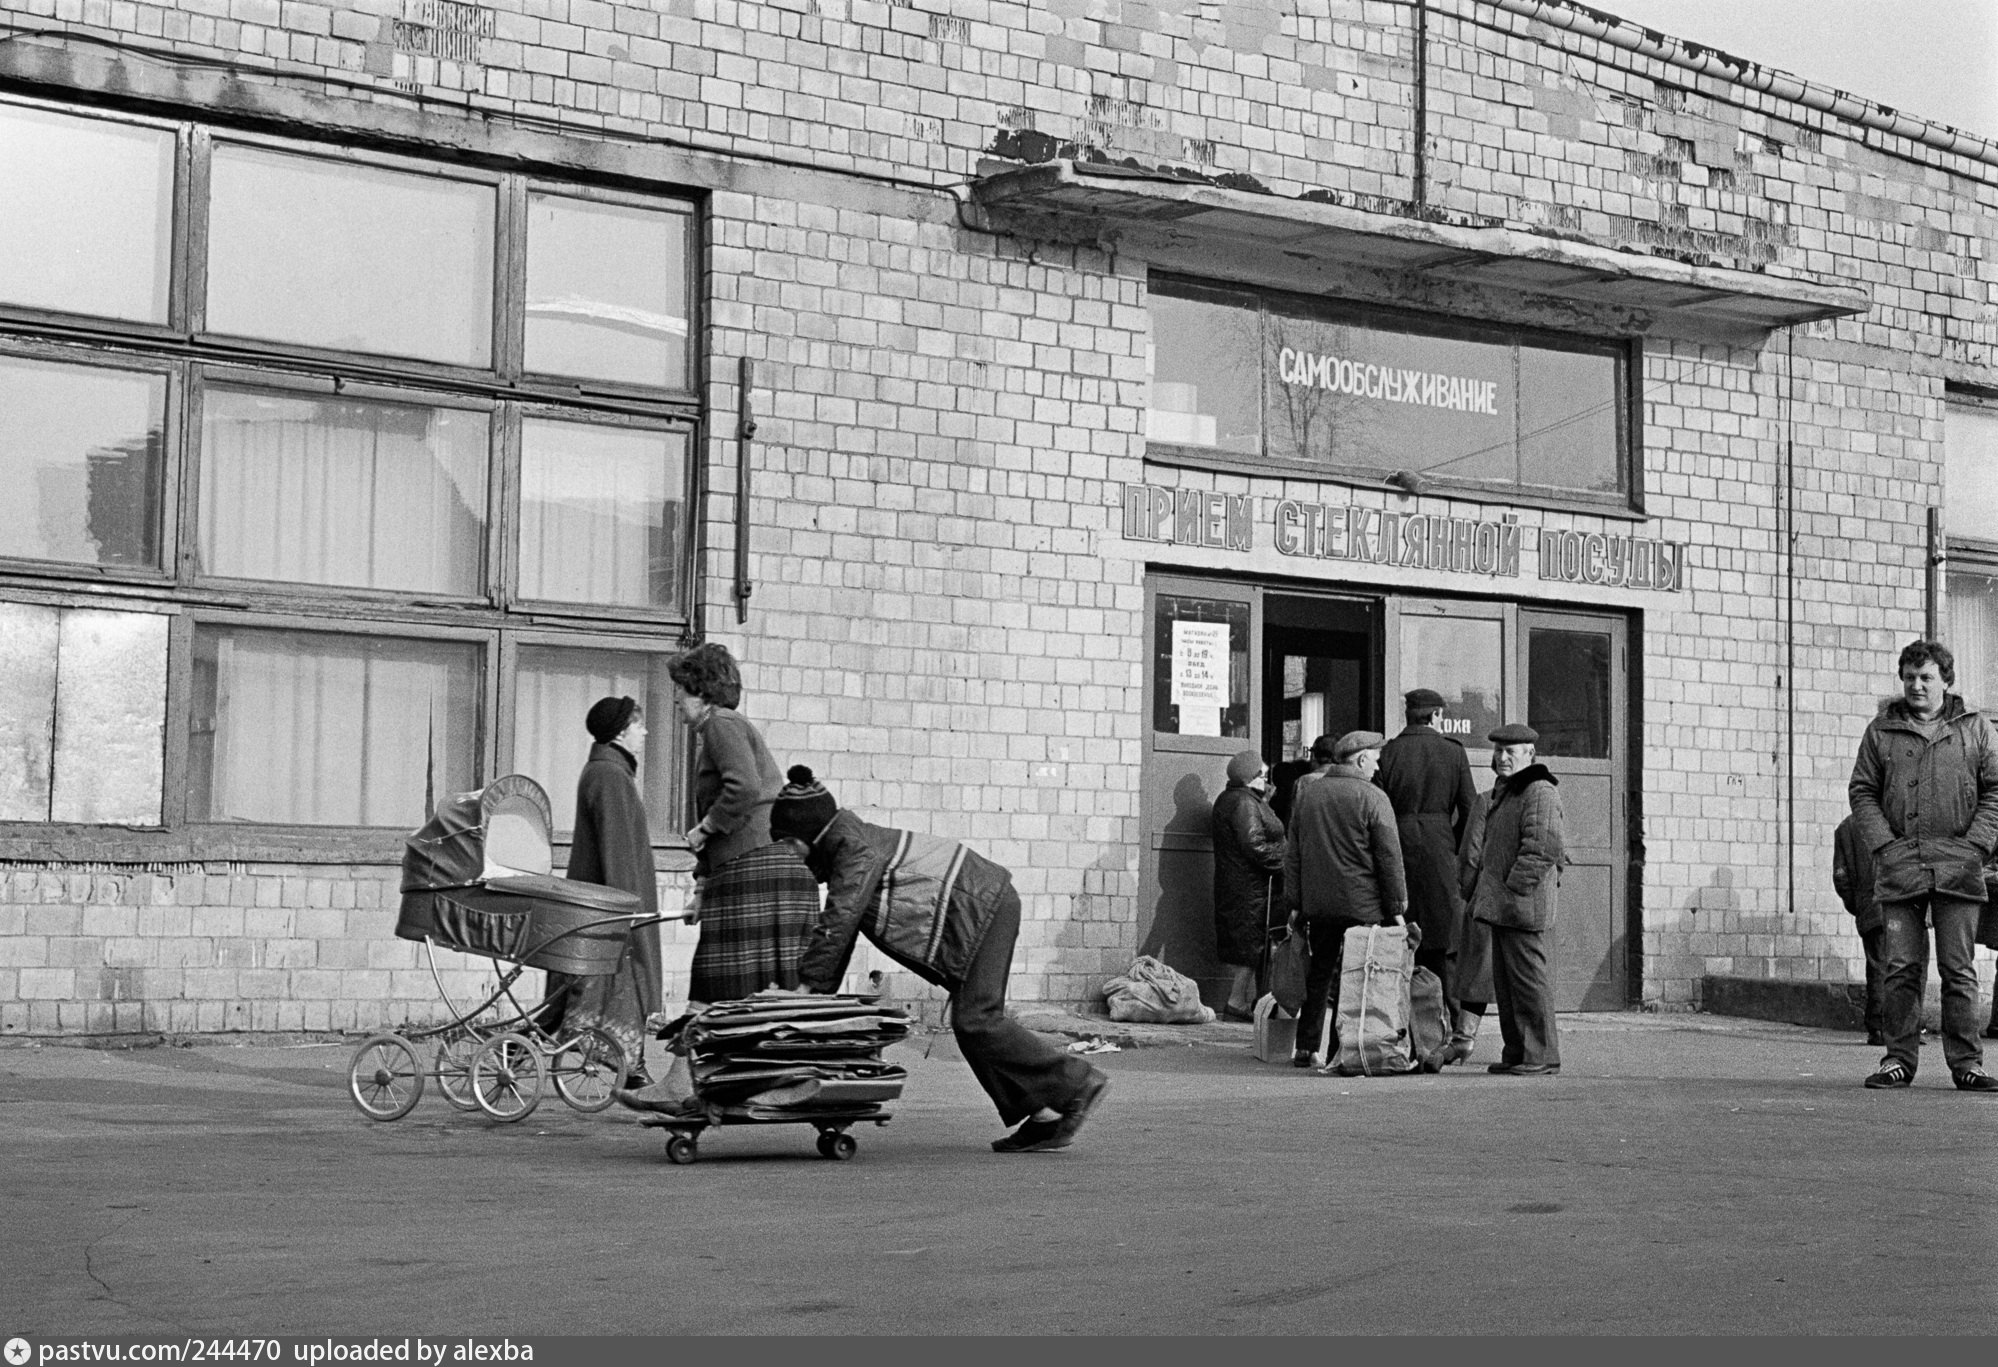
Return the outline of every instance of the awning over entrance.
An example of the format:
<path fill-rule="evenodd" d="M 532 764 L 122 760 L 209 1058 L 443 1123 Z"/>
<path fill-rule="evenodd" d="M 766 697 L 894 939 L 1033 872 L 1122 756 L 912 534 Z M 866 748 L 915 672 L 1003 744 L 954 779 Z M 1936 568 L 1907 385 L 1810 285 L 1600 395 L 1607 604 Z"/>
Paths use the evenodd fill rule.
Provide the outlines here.
<path fill-rule="evenodd" d="M 1261 194 L 1119 167 L 1060 160 L 992 174 L 972 185 L 972 199 L 1001 231 L 1063 226 L 1069 235 L 1112 230 L 1135 249 L 1146 239 L 1183 246 L 1192 240 L 1243 242 L 1292 254 L 1599 304 L 1765 329 L 1866 312 L 1872 301 L 1861 287 L 1823 285 L 1732 269 L 1708 267 L 1502 228 L 1465 226 L 1360 210 L 1325 201 Z"/>

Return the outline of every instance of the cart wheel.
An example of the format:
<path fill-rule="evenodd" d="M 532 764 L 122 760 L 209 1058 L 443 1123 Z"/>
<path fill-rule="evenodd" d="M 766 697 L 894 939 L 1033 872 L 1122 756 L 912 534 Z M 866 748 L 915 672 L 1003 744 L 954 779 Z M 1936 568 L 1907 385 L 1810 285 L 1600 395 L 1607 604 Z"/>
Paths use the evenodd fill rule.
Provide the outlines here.
<path fill-rule="evenodd" d="M 434 1073 L 440 1090 L 449 1104 L 458 1110 L 469 1111 L 478 1109 L 471 1083 L 471 1063 L 484 1039 L 476 1034 L 464 1034 L 445 1039 L 438 1044 L 434 1057 Z"/>
<path fill-rule="evenodd" d="M 818 1140 L 817 1147 L 821 1156 L 834 1161 L 844 1161 L 856 1156 L 858 1145 L 857 1140 L 849 1134 L 829 1131 L 821 1134 Z"/>
<path fill-rule="evenodd" d="M 486 1041 L 473 1056 L 470 1077 L 471 1090 L 478 1108 L 497 1121 L 511 1122 L 523 1119 L 535 1109 L 540 1099 L 545 1070 L 539 1050 L 529 1038 L 517 1032 L 506 1032 Z"/>
<path fill-rule="evenodd" d="M 696 1138 L 686 1134 L 675 1134 L 666 1141 L 666 1154 L 669 1161 L 677 1165 L 692 1164 L 698 1156 Z"/>
<path fill-rule="evenodd" d="M 610 1106 L 626 1072 L 626 1054 L 621 1044 L 606 1032 L 592 1028 L 550 1059 L 549 1069 L 555 1090 L 565 1103 L 579 1112 L 591 1113 L 599 1112 Z"/>
<path fill-rule="evenodd" d="M 378 1034 L 368 1038 L 357 1049 L 350 1066 L 350 1094 L 362 1113 L 377 1121 L 393 1121 L 407 1114 L 417 1103 L 423 1091 L 424 1075 L 415 1048 L 403 1037 L 393 1034 Z"/>

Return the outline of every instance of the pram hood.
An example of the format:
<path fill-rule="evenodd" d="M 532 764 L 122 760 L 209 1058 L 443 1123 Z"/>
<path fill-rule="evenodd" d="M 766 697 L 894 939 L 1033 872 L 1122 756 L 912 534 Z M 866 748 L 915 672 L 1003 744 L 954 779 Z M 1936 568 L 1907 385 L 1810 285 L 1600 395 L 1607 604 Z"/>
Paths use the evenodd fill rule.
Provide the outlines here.
<path fill-rule="evenodd" d="M 531 777 L 507 774 L 480 790 L 455 795 L 441 802 L 430 821 L 406 839 L 400 889 L 406 893 L 469 887 L 490 879 L 527 875 L 549 875 L 552 869 L 552 810 L 544 790 Z"/>

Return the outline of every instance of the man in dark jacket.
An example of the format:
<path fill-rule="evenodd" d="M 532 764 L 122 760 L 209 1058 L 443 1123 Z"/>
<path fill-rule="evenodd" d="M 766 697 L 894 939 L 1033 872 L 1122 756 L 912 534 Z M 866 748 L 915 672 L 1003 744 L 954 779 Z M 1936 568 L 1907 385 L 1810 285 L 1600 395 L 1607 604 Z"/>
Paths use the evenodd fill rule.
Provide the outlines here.
<path fill-rule="evenodd" d="M 1550 945 L 1556 914 L 1560 867 L 1564 862 L 1564 815 L 1555 777 L 1536 759 L 1537 731 L 1516 722 L 1491 731 L 1495 785 L 1489 797 L 1478 848 L 1470 852 L 1472 888 L 1470 914 L 1491 927 L 1493 979 L 1503 1046 L 1500 1061 L 1488 1066 L 1488 1072 L 1515 1075 L 1546 1075 L 1560 1072 L 1559 1048 L 1553 1008 Z"/>
<path fill-rule="evenodd" d="M 1282 869 L 1286 830 L 1268 803 L 1269 769 L 1255 750 L 1243 750 L 1227 766 L 1227 786 L 1215 801 L 1211 821 L 1214 858 L 1213 894 L 1217 960 L 1232 971 L 1231 989 L 1223 1013 L 1238 1020 L 1251 1020 L 1256 997 L 1256 974 L 1267 934 L 1272 876 Z"/>
<path fill-rule="evenodd" d="M 1983 866 L 1998 845 L 1998 750 L 1985 717 L 1947 689 L 1954 681 L 1954 655 L 1939 642 L 1915 641 L 1902 650 L 1897 665 L 1903 691 L 1901 700 L 1881 709 L 1862 737 L 1848 789 L 1861 844 L 1874 857 L 1874 887 L 1883 920 L 1885 1060 L 1864 1084 L 1875 1089 L 1909 1087 L 1917 1070 L 1927 926 L 1933 925 L 1941 987 L 1944 1057 L 1958 1089 L 1998 1093 L 1998 1080 L 1982 1070 L 1974 947 L 1978 916 L 1985 894 Z"/>
<path fill-rule="evenodd" d="M 1355 731 L 1341 736 L 1333 748 L 1334 764 L 1323 777 L 1298 789 L 1284 861 L 1284 901 L 1291 916 L 1302 921 L 1312 954 L 1299 1021 L 1294 1065 L 1305 1068 L 1323 1060 L 1317 1057 L 1326 1014 L 1336 1012 L 1345 931 L 1353 926 L 1393 923 L 1407 911 L 1408 891 L 1393 811 L 1385 795 L 1372 784 L 1384 738 L 1377 732 Z"/>
<path fill-rule="evenodd" d="M 1443 983 L 1446 999 L 1460 997 L 1453 970 L 1453 948 L 1460 935 L 1464 904 L 1458 889 L 1458 853 L 1463 832 L 1479 799 L 1463 744 L 1438 732 L 1431 723 L 1444 706 L 1444 699 L 1434 690 L 1419 687 L 1405 695 L 1406 728 L 1383 746 L 1376 782 L 1393 806 L 1408 884 L 1410 917 L 1422 930 L 1415 963 L 1432 970 Z"/>
<path fill-rule="evenodd" d="M 953 1029 L 961 1054 L 1007 1124 L 1019 1127 L 991 1145 L 1006 1154 L 1068 1147 L 1109 1086 L 1108 1077 L 1075 1055 L 1058 1050 L 1005 1014 L 1007 980 L 1020 922 L 1021 903 L 1007 870 L 955 841 L 870 824 L 842 809 L 805 766 L 794 766 L 770 811 L 772 837 L 797 842 L 813 875 L 828 888 L 825 905 L 800 958 L 798 973 L 805 991 L 836 992 L 860 933 L 904 967 L 950 992 Z"/>

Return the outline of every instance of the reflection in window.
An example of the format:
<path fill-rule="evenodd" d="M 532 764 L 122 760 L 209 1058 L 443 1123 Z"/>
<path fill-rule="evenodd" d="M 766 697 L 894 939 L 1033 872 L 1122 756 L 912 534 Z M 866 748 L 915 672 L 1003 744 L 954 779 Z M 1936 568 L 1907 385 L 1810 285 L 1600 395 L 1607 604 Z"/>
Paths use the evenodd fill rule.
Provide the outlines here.
<path fill-rule="evenodd" d="M 199 821 L 414 828 L 425 821 L 437 795 L 476 788 L 482 651 L 476 644 L 199 625 L 194 635 L 193 695 L 189 712 L 189 817 Z"/>
<path fill-rule="evenodd" d="M 1623 392 L 1617 382 L 1618 362 L 1611 354 L 1519 347 L 1519 434 L 1517 483 L 1526 486 L 1607 493 L 1616 493 L 1623 488 L 1618 438 L 1618 416 Z"/>
<path fill-rule="evenodd" d="M 1945 639 L 1955 655 L 1956 690 L 1971 706 L 1988 709 L 1998 705 L 1998 573 L 1951 570 L 1946 578 L 1947 618 Z"/>
<path fill-rule="evenodd" d="M 530 418 L 522 423 L 519 595 L 524 599 L 607 605 L 666 607 L 678 602 L 686 444 L 683 434 Z"/>
<path fill-rule="evenodd" d="M 198 542 L 202 572 L 228 577 L 472 596 L 480 591 L 485 525 L 488 418 L 484 412 L 234 389 L 211 385 L 203 395 Z"/>
<path fill-rule="evenodd" d="M 1502 622 L 1487 618 L 1433 617 L 1404 613 L 1401 619 L 1401 679 L 1404 692 L 1419 688 L 1433 689 L 1445 699 L 1445 708 L 1435 723 L 1438 731 L 1461 740 L 1471 749 L 1489 749 L 1488 735 L 1504 722 Z"/>
<path fill-rule="evenodd" d="M 638 779 L 654 840 L 664 839 L 682 827 L 671 800 L 673 742 L 680 723 L 663 655 L 549 646 L 521 646 L 515 671 L 513 769 L 537 780 L 550 796 L 557 836 L 565 839 L 574 829 L 576 781 L 594 743 L 583 723 L 591 704 L 606 696 L 630 696 L 641 704 L 648 733 L 646 754 L 641 756 Z"/>
<path fill-rule="evenodd" d="M 685 215 L 546 195 L 531 195 L 528 200 L 525 365 L 532 372 L 659 387 L 684 388 L 688 385 L 687 221 Z"/>
<path fill-rule="evenodd" d="M 1260 324 L 1255 299 L 1206 291 L 1168 293 L 1155 286 L 1151 296 L 1151 364 L 1147 437 L 1152 443 L 1201 447 L 1248 454 L 1261 454 Z"/>
<path fill-rule="evenodd" d="M 1611 636 L 1601 633 L 1532 628 L 1528 633 L 1528 724 L 1540 734 L 1536 752 L 1542 757 L 1609 759 L 1610 752 Z"/>
<path fill-rule="evenodd" d="M 1948 535 L 1998 543 L 1998 410 L 1953 404 L 1946 407 L 1944 434 L 1944 485 L 1945 527 Z"/>
<path fill-rule="evenodd" d="M 1249 606 L 1245 603 L 1160 595 L 1155 609 L 1154 730 L 1190 736 L 1245 737 L 1249 734 Z"/>
<path fill-rule="evenodd" d="M 8 513 L 0 519 L 0 556 L 102 566 L 156 566 L 159 556 L 162 445 L 168 382 L 163 375 L 0 357 L 0 487 L 7 491 Z"/>
<path fill-rule="evenodd" d="M 0 303 L 157 324 L 168 321 L 175 138 L 170 132 L 0 104 Z"/>
<path fill-rule="evenodd" d="M 490 365 L 496 192 L 493 186 L 228 145 L 217 145 L 212 156 L 207 321 L 212 332 L 318 347 L 481 367 Z"/>

